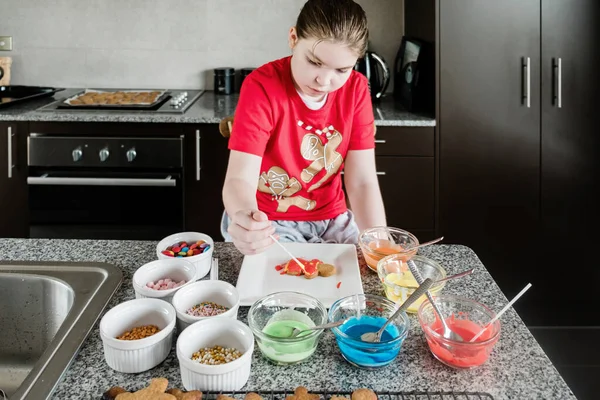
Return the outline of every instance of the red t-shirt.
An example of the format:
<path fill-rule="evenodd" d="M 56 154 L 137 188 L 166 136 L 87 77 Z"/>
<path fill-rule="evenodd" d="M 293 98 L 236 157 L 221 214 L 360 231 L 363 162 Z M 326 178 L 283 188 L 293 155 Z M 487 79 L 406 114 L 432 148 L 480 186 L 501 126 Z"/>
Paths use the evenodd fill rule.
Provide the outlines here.
<path fill-rule="evenodd" d="M 291 75 L 290 56 L 262 65 L 245 78 L 235 113 L 233 126 L 229 142 L 229 149 L 253 154 L 262 157 L 261 173 L 258 182 L 257 198 L 258 208 L 267 214 L 270 220 L 314 221 L 334 218 L 347 210 L 340 173 L 348 150 L 374 149 L 374 118 L 367 79 L 357 71 L 352 71 L 350 77 L 343 87 L 329 94 L 323 107 L 318 110 L 310 110 L 296 91 Z"/>

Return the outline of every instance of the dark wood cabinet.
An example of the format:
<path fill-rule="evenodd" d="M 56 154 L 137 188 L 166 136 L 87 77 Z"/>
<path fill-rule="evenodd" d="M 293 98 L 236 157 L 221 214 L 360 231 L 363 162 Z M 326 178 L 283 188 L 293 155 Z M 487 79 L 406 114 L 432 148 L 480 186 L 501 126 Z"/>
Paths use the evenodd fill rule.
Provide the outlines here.
<path fill-rule="evenodd" d="M 597 255 L 594 250 L 600 239 L 598 231 L 600 197 L 597 189 L 600 183 L 600 132 L 597 116 L 600 105 L 600 50 L 597 43 L 600 38 L 600 3 L 596 0 L 543 0 L 541 18 L 542 23 L 541 94 L 541 201 L 542 245 L 539 251 L 538 273 L 544 271 L 548 282 L 571 271 L 573 279 L 582 278 L 590 282 L 600 282 L 600 270 L 597 266 Z M 593 289 L 573 292 L 568 308 L 563 308 L 560 318 L 568 325 L 598 324 L 597 313 L 590 313 L 585 304 L 599 304 Z M 557 292 L 549 288 L 544 291 L 539 291 L 532 296 L 544 319 L 556 319 L 556 308 L 551 308 L 561 296 L 552 296 Z M 548 297 L 552 298 L 551 302 L 545 301 Z M 576 304 L 582 307 L 570 307 Z"/>
<path fill-rule="evenodd" d="M 0 123 L 0 211 L 0 237 L 24 238 L 28 236 L 28 228 L 27 187 L 26 141 L 27 135 L 27 123 Z"/>
<path fill-rule="evenodd" d="M 528 243 L 534 238 L 539 223 L 540 91 L 540 44 L 539 0 L 513 0 L 498 2 L 483 2 L 476 0 L 440 1 L 440 60 L 441 78 L 439 84 L 440 158 L 440 191 L 439 230 L 446 243 L 459 243 L 473 248 L 505 291 L 511 292 L 525 285 L 522 262 L 530 250 L 527 246 L 516 246 L 508 252 L 505 245 Z"/>
<path fill-rule="evenodd" d="M 387 225 L 407 230 L 416 235 L 421 242 L 432 239 L 435 234 L 435 174 L 434 137 L 435 131 L 433 127 L 386 127 L 377 128 L 375 153 L 378 178 L 386 213 Z"/>
<path fill-rule="evenodd" d="M 594 114 L 599 104 L 599 51 L 595 42 L 600 36 L 600 3 L 592 0 L 508 0 L 500 2 L 483 2 L 476 0 L 406 0 L 406 34 L 435 40 L 437 57 L 436 107 L 439 147 L 439 234 L 445 236 L 447 242 L 467 245 L 476 252 L 508 297 L 512 296 L 528 282 L 533 284 L 532 290 L 515 306 L 529 325 L 573 324 L 582 325 L 593 323 L 587 311 L 578 311 L 571 305 L 593 300 L 589 291 L 581 291 L 574 302 L 560 307 L 560 277 L 569 271 L 577 271 L 578 275 L 598 280 L 600 274 L 593 264 L 591 250 L 599 238 L 594 229 L 598 214 L 595 208 L 599 197 L 593 193 L 598 181 L 598 154 L 600 150 Z M 560 92 L 562 104 L 558 106 Z"/>
<path fill-rule="evenodd" d="M 434 157 L 400 157 L 396 156 L 384 157 L 378 156 L 376 161 L 379 183 L 385 208 L 388 226 L 404 229 L 416 235 L 421 242 L 431 239 L 434 234 Z"/>
<path fill-rule="evenodd" d="M 206 233 L 216 241 L 223 241 L 220 231 L 220 223 L 224 208 L 222 197 L 222 190 L 228 163 L 229 151 L 227 147 L 227 139 L 220 134 L 217 124 L 202 124 L 186 127 L 185 139 L 184 168 L 184 179 L 185 229 Z"/>

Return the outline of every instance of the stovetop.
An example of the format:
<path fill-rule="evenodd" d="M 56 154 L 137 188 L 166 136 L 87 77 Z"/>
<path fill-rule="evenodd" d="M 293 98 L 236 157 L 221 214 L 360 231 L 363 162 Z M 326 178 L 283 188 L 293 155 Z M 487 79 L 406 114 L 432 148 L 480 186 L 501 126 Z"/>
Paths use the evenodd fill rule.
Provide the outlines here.
<path fill-rule="evenodd" d="M 6 108 L 15 104 L 25 102 L 34 99 L 53 95 L 58 92 L 64 90 L 63 88 L 17 85 L 10 86 L 0 86 L 0 108 Z"/>
<path fill-rule="evenodd" d="M 175 90 L 171 89 L 163 90 L 156 90 L 165 93 L 155 105 L 147 106 L 131 105 L 133 106 L 121 105 L 106 105 L 92 106 L 88 105 L 80 106 L 71 106 L 64 101 L 84 93 L 89 89 L 83 89 L 72 96 L 62 98 L 36 110 L 37 111 L 66 112 L 86 112 L 91 113 L 112 112 L 121 112 L 141 114 L 153 114 L 157 113 L 166 114 L 182 114 L 206 91 L 202 90 Z M 88 90 L 117 92 L 120 91 L 136 91 L 137 89 L 90 89 Z M 149 89 L 139 89 L 141 91 L 149 91 Z"/>

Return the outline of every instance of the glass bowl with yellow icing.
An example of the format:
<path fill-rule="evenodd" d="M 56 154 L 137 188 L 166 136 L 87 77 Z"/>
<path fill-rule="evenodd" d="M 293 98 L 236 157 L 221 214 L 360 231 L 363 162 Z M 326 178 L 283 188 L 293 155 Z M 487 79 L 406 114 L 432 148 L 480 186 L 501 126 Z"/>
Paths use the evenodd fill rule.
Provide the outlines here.
<path fill-rule="evenodd" d="M 378 262 L 377 267 L 378 274 L 384 290 L 386 297 L 390 300 L 400 305 L 412 294 L 419 285 L 409 269 L 405 259 L 401 254 L 394 254 L 383 258 Z M 445 269 L 437 262 L 429 258 L 419 255 L 414 255 L 412 258 L 423 279 L 431 278 L 434 282 L 446 278 L 447 275 Z M 424 294 L 407 309 L 407 313 L 416 313 L 422 302 L 427 298 Z M 436 283 L 428 290 L 434 296 L 441 292 L 445 285 L 446 281 L 442 282 Z"/>

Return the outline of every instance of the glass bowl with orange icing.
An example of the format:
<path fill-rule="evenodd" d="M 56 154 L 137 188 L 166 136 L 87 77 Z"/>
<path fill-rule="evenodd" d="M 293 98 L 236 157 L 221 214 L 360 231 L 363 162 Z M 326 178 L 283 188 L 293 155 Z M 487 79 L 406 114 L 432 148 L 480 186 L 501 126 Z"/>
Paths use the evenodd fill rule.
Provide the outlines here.
<path fill-rule="evenodd" d="M 377 273 L 377 265 L 380 260 L 385 257 L 394 254 L 398 254 L 398 257 L 405 262 L 412 258 L 419 250 L 404 250 L 420 244 L 415 235 L 407 231 L 398 228 L 390 227 L 374 227 L 365 230 L 360 234 L 358 242 L 368 267 Z"/>

